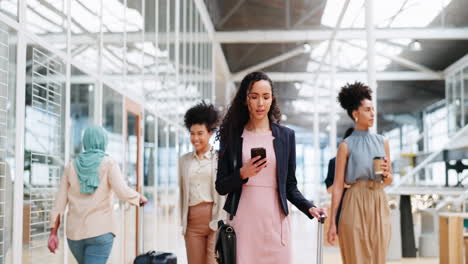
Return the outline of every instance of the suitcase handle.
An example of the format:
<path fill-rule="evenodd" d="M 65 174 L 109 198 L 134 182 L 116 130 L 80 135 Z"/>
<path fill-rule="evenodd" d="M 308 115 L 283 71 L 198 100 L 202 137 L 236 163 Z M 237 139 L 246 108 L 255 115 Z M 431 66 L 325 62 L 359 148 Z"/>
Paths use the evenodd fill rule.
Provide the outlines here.
<path fill-rule="evenodd" d="M 325 220 L 325 216 L 324 214 L 320 214 L 320 218 L 318 220 L 319 224 L 318 222 L 317 241 L 317 248 L 316 263 L 318 264 L 322 264 L 323 262 L 323 247 L 322 249 L 323 243 L 323 225 Z"/>
<path fill-rule="evenodd" d="M 326 217 L 322 214 L 321 213 L 320 218 L 318 221 L 322 224 L 324 224 L 325 218 Z"/>

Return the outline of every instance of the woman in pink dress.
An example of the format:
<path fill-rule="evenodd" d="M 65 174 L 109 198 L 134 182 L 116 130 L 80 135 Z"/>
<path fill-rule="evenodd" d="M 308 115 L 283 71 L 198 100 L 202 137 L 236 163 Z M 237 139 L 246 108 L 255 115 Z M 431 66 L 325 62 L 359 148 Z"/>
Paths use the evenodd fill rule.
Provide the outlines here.
<path fill-rule="evenodd" d="M 224 208 L 233 218 L 232 224 L 236 232 L 237 238 L 237 264 L 286 264 L 291 263 L 291 247 L 290 222 L 288 216 L 287 199 L 310 218 L 326 215 L 324 208 L 317 208 L 301 194 L 297 187 L 297 181 L 295 175 L 296 160 L 294 131 L 278 124 L 281 116 L 273 91 L 272 82 L 267 75 L 261 72 L 254 72 L 249 74 L 244 78 L 236 95 L 222 123 L 218 136 L 220 143 L 216 189 L 221 195 L 228 195 Z M 251 148 L 266 148 L 266 158 L 256 157 L 251 157 Z"/>

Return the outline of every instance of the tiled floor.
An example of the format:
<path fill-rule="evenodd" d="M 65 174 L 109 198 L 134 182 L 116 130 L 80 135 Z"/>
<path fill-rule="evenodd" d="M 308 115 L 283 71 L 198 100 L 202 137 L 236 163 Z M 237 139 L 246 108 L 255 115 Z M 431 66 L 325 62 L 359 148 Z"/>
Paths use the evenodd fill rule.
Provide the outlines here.
<path fill-rule="evenodd" d="M 318 225 L 316 220 L 309 220 L 301 214 L 297 213 L 292 215 L 293 245 L 293 257 L 294 255 L 293 264 L 316 264 L 317 236 L 317 229 Z M 338 247 L 323 247 L 323 263 L 338 264 L 342 264 L 340 253 Z M 389 261 L 386 263 L 399 264 L 439 264 L 438 258 L 413 258 L 409 259 L 403 259 L 399 261 Z M 324 237 L 326 232 L 324 231 Z"/>
<path fill-rule="evenodd" d="M 174 252 L 178 257 L 178 264 L 187 264 L 185 253 L 184 241 L 177 221 L 174 215 L 167 216 L 163 216 L 155 221 L 154 217 L 150 214 L 145 214 L 145 230 L 143 231 L 145 250 L 155 249 L 159 251 L 165 251 Z M 309 220 L 303 214 L 295 212 L 291 215 L 291 219 L 293 240 L 292 244 L 293 252 L 293 264 L 316 264 L 317 228 L 318 225 L 316 220 Z M 46 263 L 42 261 L 36 262 L 41 256 L 46 258 L 48 263 L 62 263 L 62 254 L 64 249 L 62 244 L 57 255 L 51 255 L 45 247 L 36 252 L 33 259 L 29 259 L 29 250 L 25 249 L 23 263 Z M 342 264 L 339 250 L 335 247 L 324 247 L 323 256 L 323 263 L 338 264 Z M 398 261 L 390 261 L 386 263 L 401 264 L 439 264 L 438 258 L 415 258 L 411 259 L 405 259 Z M 69 253 L 69 264 L 76 263 Z M 121 262 L 114 259 L 111 263 L 116 264 Z M 114 245 L 116 251 L 118 248 L 118 240 Z M 155 241 L 156 243 L 151 243 L 148 241 Z"/>
<path fill-rule="evenodd" d="M 316 264 L 317 229 L 317 222 L 314 220 L 310 220 L 300 213 L 293 213 L 292 218 L 293 244 L 293 264 Z M 161 242 L 158 247 L 164 250 L 167 249 L 178 254 L 178 263 L 186 264 L 187 262 L 185 255 L 185 251 L 183 239 L 178 228 L 172 224 L 166 225 L 161 224 L 159 227 L 159 237 L 166 242 Z M 324 247 L 323 256 L 324 256 L 323 263 L 338 264 L 342 263 L 338 248 L 330 247 Z M 390 261 L 386 263 L 399 264 L 439 264 L 438 258 L 414 258 L 410 259 L 403 259 L 399 261 Z"/>

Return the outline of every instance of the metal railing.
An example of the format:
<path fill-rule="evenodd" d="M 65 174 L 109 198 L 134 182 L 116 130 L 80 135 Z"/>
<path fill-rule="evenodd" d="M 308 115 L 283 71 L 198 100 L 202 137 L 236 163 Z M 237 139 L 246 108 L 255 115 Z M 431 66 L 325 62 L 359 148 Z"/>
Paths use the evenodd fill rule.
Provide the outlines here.
<path fill-rule="evenodd" d="M 465 125 L 465 126 L 455 133 L 450 139 L 444 146 L 443 148 L 432 153 L 425 159 L 420 163 L 409 171 L 407 174 L 402 177 L 396 182 L 388 189 L 388 193 L 393 191 L 405 183 L 407 183 L 413 177 L 423 169 L 430 163 L 440 154 L 451 144 L 459 139 L 461 135 L 465 134 L 463 133 L 468 133 L 468 125 Z"/>

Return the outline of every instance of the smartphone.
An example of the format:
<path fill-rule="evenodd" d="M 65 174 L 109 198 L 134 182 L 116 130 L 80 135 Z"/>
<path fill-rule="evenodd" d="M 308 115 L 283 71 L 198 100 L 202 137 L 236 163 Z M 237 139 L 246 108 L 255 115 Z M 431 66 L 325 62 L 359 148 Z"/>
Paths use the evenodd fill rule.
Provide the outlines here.
<path fill-rule="evenodd" d="M 256 156 L 261 156 L 261 158 L 259 160 L 266 158 L 266 149 L 261 147 L 259 148 L 252 148 L 251 151 L 251 158 L 258 157 Z M 265 162 L 261 164 L 262 166 Z"/>

